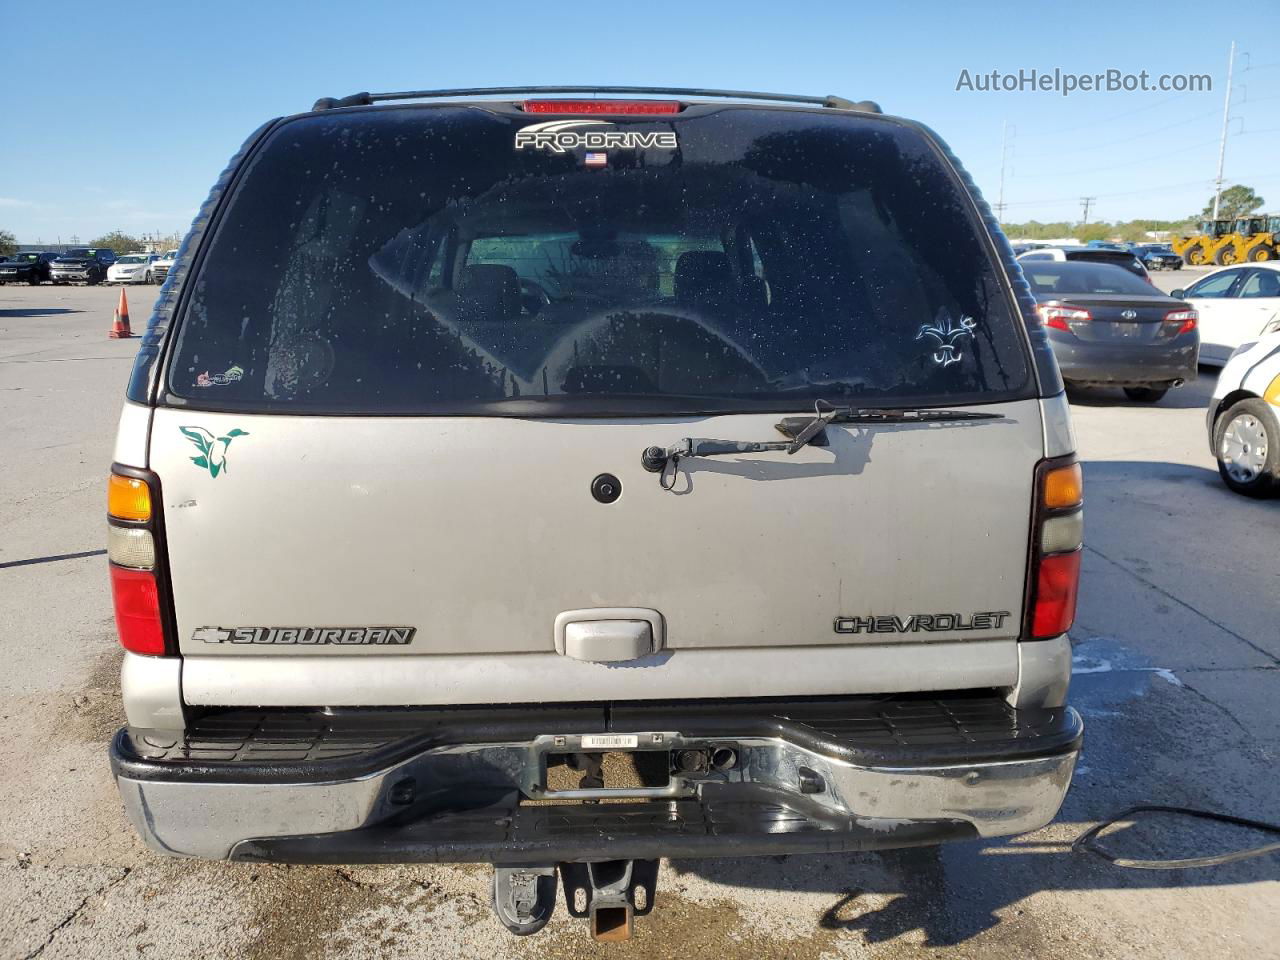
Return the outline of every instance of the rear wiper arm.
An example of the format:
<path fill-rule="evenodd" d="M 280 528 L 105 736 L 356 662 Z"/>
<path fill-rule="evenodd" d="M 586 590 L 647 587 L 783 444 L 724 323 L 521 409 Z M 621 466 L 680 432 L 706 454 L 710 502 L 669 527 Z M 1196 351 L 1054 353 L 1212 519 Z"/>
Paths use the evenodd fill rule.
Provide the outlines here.
<path fill-rule="evenodd" d="M 835 407 L 824 401 L 818 400 L 815 405 L 815 416 L 785 418 L 774 426 L 781 432 L 795 438 L 794 449 L 789 449 L 788 453 L 793 453 L 819 433 L 830 423 L 919 423 L 1001 419 L 1003 414 L 927 408 L 873 408 Z"/>
<path fill-rule="evenodd" d="M 791 456 L 810 443 L 822 444 L 826 426 L 833 423 L 916 423 L 1000 419 L 1000 414 L 954 410 L 901 408 L 897 409 L 861 408 L 834 405 L 824 400 L 817 400 L 813 416 L 785 418 L 775 425 L 775 429 L 792 439 L 785 441 L 734 441 L 705 438 L 685 438 L 670 447 L 650 446 L 642 452 L 642 466 L 646 471 L 662 474 L 660 481 L 666 489 L 666 471 L 669 466 L 674 468 L 680 459 L 782 450 Z"/>

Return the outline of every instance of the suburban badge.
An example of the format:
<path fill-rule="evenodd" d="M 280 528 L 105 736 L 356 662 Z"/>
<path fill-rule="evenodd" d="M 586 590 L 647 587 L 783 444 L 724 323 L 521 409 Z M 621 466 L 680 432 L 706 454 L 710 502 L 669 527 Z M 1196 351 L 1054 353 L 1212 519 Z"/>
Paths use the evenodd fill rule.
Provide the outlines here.
<path fill-rule="evenodd" d="M 192 635 L 192 640 L 213 643 L 308 646 L 313 645 L 408 645 L 417 631 L 414 627 L 367 626 L 363 627 L 253 627 L 227 628 L 210 626 L 197 628 Z"/>

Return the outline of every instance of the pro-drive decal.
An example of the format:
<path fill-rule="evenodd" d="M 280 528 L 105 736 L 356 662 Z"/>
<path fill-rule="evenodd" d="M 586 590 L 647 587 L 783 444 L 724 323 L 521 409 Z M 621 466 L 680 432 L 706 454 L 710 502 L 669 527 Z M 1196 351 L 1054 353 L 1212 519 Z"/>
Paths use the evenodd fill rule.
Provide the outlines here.
<path fill-rule="evenodd" d="M 597 151 L 613 149 L 677 149 L 676 133 L 669 131 L 644 131 L 607 129 L 615 126 L 612 122 L 599 120 L 558 120 L 525 126 L 516 132 L 515 149 L 545 150 L 557 154 L 563 154 L 569 150 L 582 149 Z"/>

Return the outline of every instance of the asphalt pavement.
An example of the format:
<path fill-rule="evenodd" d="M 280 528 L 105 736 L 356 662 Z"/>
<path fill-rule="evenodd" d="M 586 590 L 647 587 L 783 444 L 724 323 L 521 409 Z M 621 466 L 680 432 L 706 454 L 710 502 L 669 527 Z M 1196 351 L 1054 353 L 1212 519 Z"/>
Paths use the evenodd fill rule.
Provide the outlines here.
<path fill-rule="evenodd" d="M 1280 501 L 1258 502 L 1232 495 L 1220 482 L 1206 443 L 1203 412 L 1214 381 L 1210 370 L 1154 406 L 1132 404 L 1118 391 L 1084 391 L 1072 400 L 1086 480 L 1086 547 L 1071 699 L 1087 723 L 1086 749 L 1058 821 L 1029 836 L 897 854 L 664 862 L 656 909 L 627 945 L 599 946 L 563 911 L 540 936 L 516 940 L 499 927 L 488 909 L 488 869 L 478 867 L 339 868 L 207 863 L 160 858 L 146 850 L 125 821 L 107 768 L 106 744 L 122 717 L 104 545 L 104 489 L 119 408 L 137 340 L 107 340 L 115 288 L 0 287 L 0 719 L 0 958 L 337 957 L 722 957 L 1280 958 L 1280 855 L 1213 868 L 1154 872 L 1119 868 L 1069 847 L 1085 828 L 1134 803 L 1174 804 L 1280 822 L 1276 772 L 1280 722 Z M 1260 835 L 1165 817 L 1119 829 L 1107 842 L 1120 854 L 1134 858 L 1198 856 L 1263 842 Z M 129 288 L 135 331 L 144 326 L 156 288 Z M 1186 285 L 1198 271 L 1156 275 L 1162 289 Z"/>

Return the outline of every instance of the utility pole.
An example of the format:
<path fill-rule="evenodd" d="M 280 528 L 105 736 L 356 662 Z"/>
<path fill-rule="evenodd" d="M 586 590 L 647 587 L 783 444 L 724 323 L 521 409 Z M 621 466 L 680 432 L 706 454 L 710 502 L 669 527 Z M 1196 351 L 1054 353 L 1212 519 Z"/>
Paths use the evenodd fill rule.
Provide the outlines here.
<path fill-rule="evenodd" d="M 1231 100 L 1233 67 L 1236 43 L 1232 41 L 1230 48 L 1227 78 L 1227 87 L 1225 95 L 1223 117 L 1217 173 L 1215 180 L 1215 191 L 1213 209 L 1213 219 L 1218 220 L 1220 201 L 1222 189 L 1226 142 L 1228 132 L 1229 112 Z"/>
<path fill-rule="evenodd" d="M 1002 124 L 1001 159 L 998 198 L 995 208 L 998 221 L 1002 223 L 1004 219 L 1003 215 L 1006 206 L 1004 198 L 1005 194 L 1006 163 L 1007 159 L 1008 126 L 1006 119 Z"/>
<path fill-rule="evenodd" d="M 1089 211 L 1092 204 L 1096 201 L 1097 197 L 1082 197 L 1081 200 L 1083 212 L 1082 226 L 1087 225 L 1089 216 Z"/>

